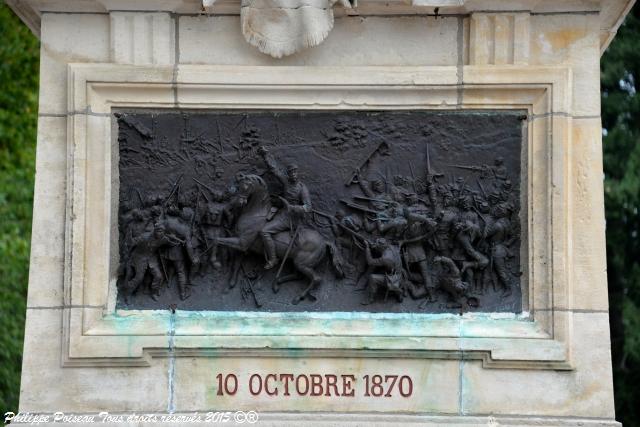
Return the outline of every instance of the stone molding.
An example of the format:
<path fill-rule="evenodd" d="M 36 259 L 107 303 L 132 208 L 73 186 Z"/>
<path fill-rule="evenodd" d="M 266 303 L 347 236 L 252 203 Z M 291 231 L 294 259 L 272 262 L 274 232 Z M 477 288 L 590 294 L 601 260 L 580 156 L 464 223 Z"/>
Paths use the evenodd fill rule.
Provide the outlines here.
<path fill-rule="evenodd" d="M 68 71 L 68 188 L 63 320 L 63 365 L 68 366 L 148 366 L 151 356 L 255 356 L 400 357 L 448 359 L 482 359 L 484 367 L 571 370 L 571 283 L 567 266 L 571 258 L 569 240 L 571 231 L 568 189 L 571 148 L 571 71 L 563 67 L 473 66 L 455 67 L 332 67 L 140 66 L 101 64 L 70 64 Z M 528 259 L 522 315 L 403 315 L 359 313 L 305 314 L 142 311 L 115 310 L 115 291 L 117 256 L 117 146 L 111 112 L 115 108 L 156 108 L 363 109 L 516 109 L 528 117 L 523 189 L 523 221 L 528 227 L 528 240 L 523 241 L 523 259 Z"/>
<path fill-rule="evenodd" d="M 473 13 L 470 19 L 469 60 L 470 65 L 504 65 L 508 64 L 525 65 L 529 63 L 530 41 L 530 13 Z"/>
<path fill-rule="evenodd" d="M 175 23 L 169 13 L 111 12 L 110 16 L 111 28 L 111 59 L 113 63 L 140 65 L 166 65 L 175 63 Z"/>
<path fill-rule="evenodd" d="M 492 2 L 489 8 L 484 0 L 412 0 L 410 4 L 400 0 L 385 1 L 381 0 L 360 0 L 352 10 L 338 8 L 335 15 L 367 15 L 408 14 L 415 15 L 436 14 L 436 7 L 438 14 L 468 15 L 473 13 L 500 12 L 508 14 L 519 13 L 551 14 L 562 13 L 591 13 L 599 15 L 600 29 L 601 52 L 604 52 L 615 35 L 624 18 L 636 0 L 608 0 L 601 12 L 600 2 L 592 0 L 542 0 L 534 2 L 527 0 L 518 0 L 507 2 Z M 138 0 L 134 1 L 122 0 L 6 0 L 8 4 L 33 32 L 36 36 L 40 37 L 40 18 L 42 14 L 50 12 L 81 13 L 105 13 L 122 11 L 141 12 L 166 12 L 180 14 L 204 14 L 202 0 Z M 211 14 L 236 15 L 240 14 L 240 0 L 217 0 L 212 8 L 205 12 Z"/>
<path fill-rule="evenodd" d="M 372 425 L 377 427 L 390 426 L 415 427 L 436 426 L 474 427 L 501 426 L 534 427 L 573 427 L 577 426 L 588 427 L 622 427 L 620 423 L 610 419 L 565 417 L 521 416 L 496 415 L 478 416 L 446 415 L 421 415 L 366 413 L 347 413 L 337 414 L 333 412 L 298 412 L 294 413 L 280 412 L 261 412 L 259 416 L 259 421 L 256 425 L 262 427 L 296 427 L 301 425 L 311 427 L 324 427 L 328 425 L 337 425 L 345 427 L 356 427 L 364 425 Z M 117 423 L 121 426 L 142 427 L 157 425 L 157 423 L 134 422 Z M 70 427 L 78 425 L 73 423 L 56 422 L 55 426 Z M 187 417 L 193 413 L 187 412 L 177 412 L 172 415 L 178 416 L 183 415 Z M 113 417 L 131 415 L 124 412 L 122 413 L 110 413 Z"/>

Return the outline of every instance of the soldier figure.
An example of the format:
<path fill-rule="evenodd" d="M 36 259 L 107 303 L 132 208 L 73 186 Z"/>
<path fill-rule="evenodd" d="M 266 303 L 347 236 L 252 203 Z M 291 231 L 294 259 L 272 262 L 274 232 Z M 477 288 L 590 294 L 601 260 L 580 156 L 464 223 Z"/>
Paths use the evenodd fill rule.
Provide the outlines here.
<path fill-rule="evenodd" d="M 192 233 L 190 221 L 194 220 L 190 214 L 192 210 L 188 209 L 179 210 L 175 208 L 170 208 L 164 222 L 167 231 L 175 236 L 175 244 L 164 248 L 163 257 L 169 261 L 174 268 L 177 275 L 179 292 L 181 301 L 186 299 L 190 296 L 189 281 L 186 263 L 185 250 L 193 268 L 200 264 L 199 257 L 195 253 L 192 243 Z"/>
<path fill-rule="evenodd" d="M 462 271 L 467 273 L 470 283 L 472 280 L 472 268 L 483 269 L 487 266 L 489 261 L 485 255 L 476 250 L 473 244 L 481 236 L 481 231 L 479 223 L 480 219 L 478 215 L 472 208 L 472 200 L 470 196 L 462 196 L 459 201 L 460 213 L 458 218 L 454 225 L 456 248 L 453 255 L 455 260 L 462 262 Z M 470 257 L 474 261 L 466 261 L 465 257 Z"/>
<path fill-rule="evenodd" d="M 357 181 L 364 195 L 369 198 L 372 199 L 370 203 L 373 208 L 378 211 L 382 211 L 388 208 L 392 201 L 385 191 L 385 184 L 383 180 L 379 178 L 374 178 L 368 181 L 362 178 L 358 169 L 356 175 Z"/>
<path fill-rule="evenodd" d="M 423 246 L 427 231 L 435 230 L 436 222 L 425 215 L 415 212 L 411 212 L 409 208 L 405 208 L 405 214 L 409 221 L 406 234 L 407 239 L 404 246 L 404 258 L 407 265 L 408 274 L 412 275 L 410 269 L 412 265 L 417 265 L 419 272 L 419 276 L 423 284 L 423 288 L 418 290 L 409 287 L 410 294 L 414 299 L 426 297 L 429 303 L 435 301 L 434 290 L 431 281 L 430 273 L 427 260 L 427 256 Z"/>
<path fill-rule="evenodd" d="M 287 205 L 285 209 L 280 209 L 273 219 L 265 225 L 261 231 L 261 235 L 265 250 L 266 260 L 265 269 L 270 269 L 278 264 L 273 235 L 285 231 L 291 231 L 294 224 L 303 219 L 306 213 L 310 212 L 312 207 L 310 195 L 306 186 L 299 180 L 298 169 L 297 165 L 291 164 L 286 168 L 286 173 L 283 172 L 278 164 L 265 147 L 260 147 L 258 151 L 261 154 L 269 169 L 278 179 L 283 186 L 283 198 Z"/>
<path fill-rule="evenodd" d="M 504 165 L 504 158 L 500 156 L 501 157 L 497 157 L 494 161 L 494 165 L 492 168 L 493 173 L 494 177 L 498 180 L 505 181 L 508 179 L 507 169 Z"/>
<path fill-rule="evenodd" d="M 439 287 L 449 295 L 451 299 L 457 302 L 462 302 L 461 300 L 466 297 L 466 293 L 469 286 L 468 284 L 462 281 L 461 275 L 460 271 L 454 262 L 450 258 L 441 256 L 434 257 L 434 262 L 443 264 L 448 271 L 439 278 Z"/>
<path fill-rule="evenodd" d="M 223 206 L 217 203 L 210 202 L 205 205 L 205 211 L 202 217 L 200 230 L 202 239 L 206 246 L 205 252 L 210 251 L 208 258 L 214 270 L 218 270 L 223 266 L 219 259 L 217 239 L 224 236 L 224 228 L 222 225 L 222 216 Z"/>
<path fill-rule="evenodd" d="M 451 192 L 448 187 L 441 187 L 442 195 L 442 204 L 440 204 L 436 198 L 435 213 L 437 224 L 433 239 L 433 245 L 437 253 L 442 255 L 449 256 L 451 252 L 453 240 L 451 237 L 453 227 L 459 216 L 459 211 L 455 204 L 455 200 Z"/>
<path fill-rule="evenodd" d="M 400 175 L 393 175 L 393 184 L 390 189 L 391 197 L 395 202 L 403 202 L 405 198 L 408 193 L 407 187 L 408 181 L 404 176 Z"/>
<path fill-rule="evenodd" d="M 403 209 L 400 205 L 393 205 L 384 212 L 384 217 L 380 218 L 376 218 L 375 222 L 377 231 L 382 234 L 390 236 L 393 240 L 398 241 L 403 235 L 406 229 L 408 223 L 405 217 Z M 371 231 L 374 229 L 369 229 L 366 231 Z"/>
<path fill-rule="evenodd" d="M 369 272 L 367 284 L 368 290 L 368 301 L 364 304 L 371 304 L 374 300 L 378 290 L 382 288 L 386 291 L 394 294 L 400 303 L 403 299 L 402 276 L 402 261 L 399 246 L 388 243 L 384 238 L 378 238 L 371 244 L 365 240 L 365 253 Z M 381 255 L 374 258 L 371 251 L 372 249 Z"/>
<path fill-rule="evenodd" d="M 506 264 L 506 259 L 509 255 L 508 245 L 512 242 L 509 242 L 509 234 L 511 226 L 509 216 L 512 209 L 508 203 L 500 203 L 493 208 L 493 214 L 494 220 L 491 225 L 487 228 L 486 234 L 491 246 L 491 268 L 495 271 L 503 289 L 503 297 L 511 296 L 512 290 L 511 282 Z"/>
<path fill-rule="evenodd" d="M 128 303 L 128 297 L 135 292 L 142 282 L 148 270 L 152 276 L 151 289 L 151 296 L 155 301 L 159 296 L 161 283 L 163 277 L 158 258 L 158 249 L 174 244 L 174 238 L 165 233 L 165 226 L 161 223 L 155 223 L 153 231 L 148 231 L 136 236 L 132 240 L 131 261 L 128 267 L 123 294 L 124 294 L 125 303 Z M 135 272 L 131 279 L 131 269 Z"/>

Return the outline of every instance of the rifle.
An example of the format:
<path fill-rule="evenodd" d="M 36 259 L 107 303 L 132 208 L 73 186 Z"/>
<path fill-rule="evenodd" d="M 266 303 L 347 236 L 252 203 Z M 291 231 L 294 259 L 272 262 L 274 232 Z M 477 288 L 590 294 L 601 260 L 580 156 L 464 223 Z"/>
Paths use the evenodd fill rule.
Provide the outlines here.
<path fill-rule="evenodd" d="M 340 202 L 353 209 L 368 213 L 376 216 L 380 213 L 378 212 L 368 208 L 348 201 L 341 198 Z"/>
<path fill-rule="evenodd" d="M 164 262 L 164 258 L 161 256 L 159 256 L 160 262 L 165 279 L 167 283 L 167 288 L 171 287 L 170 286 L 170 280 L 167 273 Z"/>
<path fill-rule="evenodd" d="M 175 183 L 169 195 L 165 200 L 163 204 L 163 206 L 167 206 L 166 205 L 176 191 L 179 186 L 179 184 L 184 175 L 184 173 L 180 175 L 180 176 Z"/>
<path fill-rule="evenodd" d="M 346 231 L 353 236 L 359 239 L 364 243 L 370 243 L 368 239 L 360 234 L 349 228 L 340 223 L 338 223 L 338 226 L 342 228 L 342 229 Z"/>
<path fill-rule="evenodd" d="M 186 243 L 186 242 L 171 234 L 166 233 L 165 236 L 169 242 L 170 243 L 175 244 L 173 245 L 178 244 L 182 245 Z"/>
<path fill-rule="evenodd" d="M 195 178 L 192 177 L 192 180 L 201 186 L 205 188 L 211 192 L 213 194 L 217 193 L 215 191 L 205 184 L 201 182 Z"/>
<path fill-rule="evenodd" d="M 374 202 L 384 203 L 390 205 L 394 205 L 398 203 L 393 201 L 383 199 L 373 198 L 362 196 L 353 196 L 354 199 L 363 200 L 367 201 Z"/>
<path fill-rule="evenodd" d="M 476 180 L 479 187 L 484 198 L 486 198 L 486 193 L 479 179 Z"/>
<path fill-rule="evenodd" d="M 312 212 L 326 218 L 333 219 L 334 217 L 334 216 L 324 212 L 313 209 L 310 211 Z"/>
<path fill-rule="evenodd" d="M 486 169 L 484 167 L 478 166 L 457 165 L 456 165 L 448 165 L 459 169 L 468 170 L 476 172 L 485 172 Z"/>
<path fill-rule="evenodd" d="M 388 143 L 385 141 L 381 141 L 378 145 L 374 150 L 370 152 L 368 156 L 360 163 L 359 167 L 357 167 L 351 175 L 350 179 L 345 183 L 347 187 L 354 183 L 355 179 L 359 173 L 359 171 L 365 167 L 370 161 L 377 152 L 383 148 L 389 149 Z"/>
<path fill-rule="evenodd" d="M 418 193 L 416 185 L 416 181 L 414 172 L 412 164 L 412 162 L 409 162 L 409 166 L 412 179 L 412 183 L 413 189 L 416 194 Z M 429 163 L 428 161 L 427 165 L 429 169 L 430 168 Z M 428 154 L 428 149 L 427 152 Z"/>
<path fill-rule="evenodd" d="M 198 191 L 199 189 L 200 194 L 202 194 L 208 204 L 210 201 L 210 199 L 209 199 L 200 185 L 197 185 Z"/>
<path fill-rule="evenodd" d="M 426 152 L 427 173 L 427 176 L 434 177 L 443 177 L 444 175 L 445 174 L 434 172 L 432 171 L 430 161 L 429 146 L 427 141 Z"/>
<path fill-rule="evenodd" d="M 257 308 L 260 308 L 262 305 L 259 301 L 255 292 L 252 281 L 249 278 L 246 273 L 243 266 L 241 264 L 241 268 L 243 276 L 245 281 L 248 285 L 249 289 L 250 290 Z"/>

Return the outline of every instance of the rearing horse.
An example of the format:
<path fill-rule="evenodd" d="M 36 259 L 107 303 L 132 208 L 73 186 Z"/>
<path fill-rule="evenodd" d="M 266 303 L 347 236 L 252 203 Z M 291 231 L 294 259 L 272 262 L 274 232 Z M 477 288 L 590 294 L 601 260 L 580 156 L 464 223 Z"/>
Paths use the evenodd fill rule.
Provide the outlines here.
<path fill-rule="evenodd" d="M 236 237 L 218 238 L 217 243 L 237 250 L 243 253 L 251 252 L 263 255 L 264 250 L 262 240 L 258 235 L 267 222 L 267 217 L 271 209 L 271 201 L 266 183 L 259 175 L 249 174 L 243 176 L 238 184 L 238 198 L 239 214 L 236 219 L 235 226 Z M 292 262 L 296 270 L 310 281 L 309 285 L 293 300 L 293 304 L 297 304 L 308 295 L 311 290 L 320 284 L 321 280 L 315 269 L 328 253 L 337 277 L 344 277 L 341 258 L 335 245 L 314 229 L 300 226 L 292 246 L 289 250 L 292 236 L 289 232 L 282 232 L 274 235 L 274 239 L 277 257 L 284 260 L 289 248 L 288 257 Z M 273 291 L 277 293 L 279 289 L 279 283 L 286 280 L 275 280 L 273 286 Z"/>

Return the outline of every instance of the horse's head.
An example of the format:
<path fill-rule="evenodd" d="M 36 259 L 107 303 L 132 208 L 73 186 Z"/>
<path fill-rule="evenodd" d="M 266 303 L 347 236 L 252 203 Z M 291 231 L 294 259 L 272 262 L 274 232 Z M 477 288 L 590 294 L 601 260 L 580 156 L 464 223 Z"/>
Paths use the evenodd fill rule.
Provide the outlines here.
<path fill-rule="evenodd" d="M 269 202 L 269 195 L 267 185 L 263 178 L 254 174 L 238 174 L 236 177 L 237 182 L 238 194 L 240 202 L 243 206 L 249 205 L 257 203 L 264 204 Z"/>

